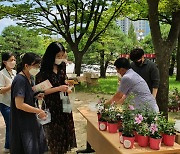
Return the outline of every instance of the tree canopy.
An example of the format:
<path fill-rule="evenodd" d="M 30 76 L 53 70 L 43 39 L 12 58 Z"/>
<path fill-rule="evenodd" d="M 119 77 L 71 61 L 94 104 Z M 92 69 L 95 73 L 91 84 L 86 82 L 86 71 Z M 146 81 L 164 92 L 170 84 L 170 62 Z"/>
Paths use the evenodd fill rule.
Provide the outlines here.
<path fill-rule="evenodd" d="M 81 63 L 83 55 L 85 54 L 91 44 L 98 39 L 101 34 L 105 32 L 106 29 L 114 18 L 116 18 L 122 11 L 123 6 L 127 5 L 128 0 L 86 0 L 88 1 L 80 0 L 51 0 L 47 1 L 39 0 L 32 1 L 28 0 L 1 0 L 1 2 L 6 2 L 7 5 L 0 5 L 0 11 L 1 17 L 7 17 L 13 18 L 18 20 L 17 23 L 21 25 L 31 27 L 38 28 L 41 32 L 46 33 L 51 33 L 60 34 L 66 41 L 69 45 L 74 54 L 75 60 L 75 70 L 78 75 L 80 74 Z M 83 46 L 80 46 L 81 42 L 85 42 Z"/>
<path fill-rule="evenodd" d="M 33 51 L 37 53 L 43 53 L 44 48 L 42 47 L 43 37 L 38 36 L 36 32 L 35 34 L 32 30 L 29 30 L 20 26 L 7 26 L 2 32 L 1 36 L 1 40 L 2 50 L 5 51 L 17 52 L 21 53 L 26 52 Z"/>

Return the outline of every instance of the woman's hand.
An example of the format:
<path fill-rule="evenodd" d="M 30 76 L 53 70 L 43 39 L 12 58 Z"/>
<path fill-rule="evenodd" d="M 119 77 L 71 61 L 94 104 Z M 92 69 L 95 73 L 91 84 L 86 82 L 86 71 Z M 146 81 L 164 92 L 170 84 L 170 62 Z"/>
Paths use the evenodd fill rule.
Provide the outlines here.
<path fill-rule="evenodd" d="M 47 116 L 48 115 L 44 112 L 45 111 L 40 109 L 38 114 L 38 118 L 44 120 L 46 120 Z"/>
<path fill-rule="evenodd" d="M 69 87 L 67 91 L 68 94 L 72 93 L 72 91 Z"/>
<path fill-rule="evenodd" d="M 67 92 L 68 88 L 68 86 L 66 85 L 62 85 L 58 87 L 59 89 L 60 90 L 58 91 Z"/>

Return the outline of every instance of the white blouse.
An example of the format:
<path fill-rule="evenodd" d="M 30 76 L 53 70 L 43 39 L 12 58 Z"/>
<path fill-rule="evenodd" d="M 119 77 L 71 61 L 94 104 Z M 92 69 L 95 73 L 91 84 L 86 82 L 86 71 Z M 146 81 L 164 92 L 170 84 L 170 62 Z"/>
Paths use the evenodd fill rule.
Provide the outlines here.
<path fill-rule="evenodd" d="M 11 85 L 13 80 L 16 75 L 16 71 L 14 70 L 12 70 L 12 75 L 5 69 L 7 68 L 5 68 L 1 70 L 0 73 L 0 88 L 5 87 Z M 0 103 L 2 103 L 8 106 L 10 106 L 11 100 L 11 90 L 7 91 L 6 93 L 0 94 Z"/>

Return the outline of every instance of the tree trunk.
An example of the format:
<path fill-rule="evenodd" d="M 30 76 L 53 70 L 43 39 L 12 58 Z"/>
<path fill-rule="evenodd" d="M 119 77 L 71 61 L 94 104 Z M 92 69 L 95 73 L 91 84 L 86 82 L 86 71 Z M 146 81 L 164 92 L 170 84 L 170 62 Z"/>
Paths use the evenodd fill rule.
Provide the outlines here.
<path fill-rule="evenodd" d="M 167 109 L 168 105 L 169 83 L 169 70 L 170 60 L 170 56 L 177 40 L 179 32 L 180 22 L 179 18 L 180 16 L 180 11 L 174 12 L 172 14 L 172 22 L 170 31 L 166 40 L 163 40 L 162 37 L 160 29 L 159 16 L 158 8 L 159 2 L 161 0 L 147 0 L 148 6 L 149 7 L 148 11 L 150 27 L 153 45 L 155 50 L 156 56 L 158 58 L 156 58 L 160 74 L 160 84 L 158 90 L 157 98 L 156 98 L 158 105 L 160 109 L 166 117 L 168 117 L 168 113 Z"/>
<path fill-rule="evenodd" d="M 164 46 L 165 47 L 157 50 L 160 51 L 161 54 L 157 54 L 157 62 L 156 60 L 159 69 L 160 77 L 160 84 L 158 90 L 157 98 L 156 98 L 158 106 L 159 106 L 160 112 L 161 110 L 166 117 L 168 116 L 168 108 L 167 110 L 168 102 L 169 86 L 169 73 L 170 57 L 171 51 L 169 47 L 166 46 L 168 45 Z M 161 62 L 165 61 L 164 62 L 164 63 Z M 164 56 L 165 55 L 167 56 Z"/>
<path fill-rule="evenodd" d="M 105 62 L 104 58 L 105 60 L 104 56 L 105 58 L 104 49 L 100 51 L 100 76 L 101 78 L 105 78 L 106 76 L 105 69 L 104 60 Z"/>
<path fill-rule="evenodd" d="M 105 75 L 106 73 L 107 69 L 109 62 L 110 61 L 106 61 L 105 64 Z M 107 76 L 105 76 L 105 77 L 106 77 Z"/>
<path fill-rule="evenodd" d="M 177 64 L 177 68 L 176 81 L 180 81 L 180 33 L 179 31 L 178 41 L 178 45 L 176 57 Z"/>
<path fill-rule="evenodd" d="M 169 70 L 169 76 L 172 76 L 174 74 L 174 70 L 176 59 L 174 54 L 172 54 L 171 57 L 171 62 Z"/>
<path fill-rule="evenodd" d="M 75 73 L 78 75 L 76 76 L 80 76 L 81 70 L 82 59 L 84 54 L 83 53 L 78 51 L 79 52 L 74 52 L 75 62 Z"/>

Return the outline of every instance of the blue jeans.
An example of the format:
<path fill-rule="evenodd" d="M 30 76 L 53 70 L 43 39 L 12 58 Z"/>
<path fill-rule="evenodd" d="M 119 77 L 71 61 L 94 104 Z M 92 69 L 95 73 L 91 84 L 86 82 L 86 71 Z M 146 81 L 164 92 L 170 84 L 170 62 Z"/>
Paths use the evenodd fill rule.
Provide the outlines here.
<path fill-rule="evenodd" d="M 6 126 L 6 131 L 5 146 L 3 146 L 7 149 L 11 148 L 10 147 L 9 143 L 10 141 L 9 133 L 10 129 L 10 107 L 9 107 L 2 103 L 0 103 L 0 110 L 3 116 Z"/>

